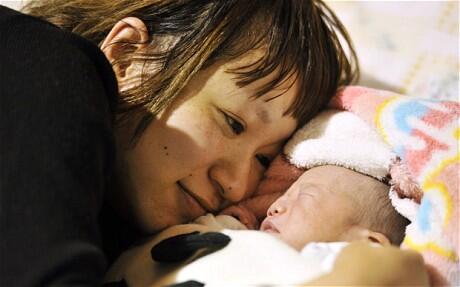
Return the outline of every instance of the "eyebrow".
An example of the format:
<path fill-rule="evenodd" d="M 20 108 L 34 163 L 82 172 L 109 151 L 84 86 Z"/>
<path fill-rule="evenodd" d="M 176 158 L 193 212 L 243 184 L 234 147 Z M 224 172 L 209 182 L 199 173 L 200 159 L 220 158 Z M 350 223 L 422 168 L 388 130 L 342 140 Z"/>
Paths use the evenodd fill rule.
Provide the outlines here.
<path fill-rule="evenodd" d="M 270 114 L 265 107 L 257 107 L 256 111 L 256 115 L 259 120 L 260 120 L 265 124 L 270 124 L 272 121 Z M 239 89 L 241 89 L 241 87 L 237 87 L 239 86 L 233 81 L 231 81 L 231 84 Z M 236 93 L 236 90 L 235 91 Z"/>
<path fill-rule="evenodd" d="M 300 192 L 307 190 L 311 188 L 315 189 L 321 192 L 323 192 L 328 191 L 328 190 L 321 186 L 317 184 L 309 182 L 305 183 L 300 184 L 299 189 L 300 187 Z"/>
<path fill-rule="evenodd" d="M 266 124 L 270 124 L 272 121 L 268 112 L 265 108 L 259 107 L 256 111 L 256 115 L 262 122 Z"/>

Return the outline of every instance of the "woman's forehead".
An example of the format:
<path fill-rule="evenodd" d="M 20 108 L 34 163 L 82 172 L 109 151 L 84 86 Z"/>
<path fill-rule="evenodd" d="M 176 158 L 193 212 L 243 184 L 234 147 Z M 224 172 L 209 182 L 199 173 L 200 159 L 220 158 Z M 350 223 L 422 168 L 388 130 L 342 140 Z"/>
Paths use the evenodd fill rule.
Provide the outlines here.
<path fill-rule="evenodd" d="M 272 105 L 281 106 L 282 114 L 285 114 L 290 109 L 299 93 L 300 86 L 298 82 L 295 78 L 295 73 L 291 77 L 282 82 L 277 86 L 263 94 L 259 96 L 257 94 L 276 77 L 276 71 L 269 75 L 243 86 L 237 84 L 239 80 L 234 73 L 226 69 L 226 65 L 224 65 L 217 70 L 215 84 L 217 88 L 224 91 L 223 97 L 227 97 L 234 99 L 237 95 L 246 97 L 249 102 L 263 103 L 265 104 L 259 106 L 255 112 L 266 122 L 270 122 L 270 113 L 267 112 L 268 106 Z"/>
<path fill-rule="evenodd" d="M 256 79 L 255 81 L 251 83 L 253 89 L 259 90 L 271 82 L 277 79 L 281 71 L 281 66 L 276 67 L 270 74 L 261 77 L 257 76 L 262 68 L 264 57 L 266 57 L 267 52 L 267 48 L 259 48 L 250 51 L 237 58 L 224 63 L 223 66 L 224 71 L 230 74 L 236 81 L 240 81 L 242 79 L 241 75 L 243 74 L 250 75 Z M 279 83 L 272 89 L 271 96 L 276 93 L 277 95 L 287 90 L 292 87 L 298 89 L 300 88 L 297 78 L 298 73 L 294 70 L 293 70 L 285 77 L 281 79 Z"/>

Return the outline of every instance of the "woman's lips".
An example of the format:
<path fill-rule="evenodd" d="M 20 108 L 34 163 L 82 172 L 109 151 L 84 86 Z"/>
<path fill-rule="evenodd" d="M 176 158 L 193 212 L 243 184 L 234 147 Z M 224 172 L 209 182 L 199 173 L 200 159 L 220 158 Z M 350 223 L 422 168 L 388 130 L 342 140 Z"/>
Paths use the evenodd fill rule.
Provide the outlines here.
<path fill-rule="evenodd" d="M 201 195 L 193 192 L 184 185 L 181 181 L 177 181 L 177 183 L 182 190 L 195 199 L 195 200 L 203 209 L 209 213 L 214 213 L 218 211 L 221 204 L 215 197 L 214 201 L 212 198 L 207 199 Z"/>
<path fill-rule="evenodd" d="M 206 210 L 195 197 L 191 194 L 189 190 L 178 181 L 176 183 L 180 191 L 182 191 L 187 206 L 190 212 L 191 219 L 193 219 L 206 213 Z"/>
<path fill-rule="evenodd" d="M 265 232 L 272 233 L 279 233 L 279 232 L 275 225 L 267 219 L 265 219 L 262 223 L 260 230 Z"/>

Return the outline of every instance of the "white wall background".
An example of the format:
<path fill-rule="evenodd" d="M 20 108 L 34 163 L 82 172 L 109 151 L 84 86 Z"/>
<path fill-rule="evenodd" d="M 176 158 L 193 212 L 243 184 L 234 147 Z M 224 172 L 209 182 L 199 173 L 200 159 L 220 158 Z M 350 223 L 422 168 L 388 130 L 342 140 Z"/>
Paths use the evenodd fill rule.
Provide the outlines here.
<path fill-rule="evenodd" d="M 331 0 L 327 1 L 347 28 L 353 41 L 360 60 L 362 76 L 360 84 L 372 87 L 387 89 L 400 93 L 420 97 L 459 100 L 459 72 L 460 68 L 459 53 L 459 1 L 455 0 L 451 1 L 350 1 Z"/>
<path fill-rule="evenodd" d="M 20 9 L 20 7 L 24 4 L 22 3 L 26 1 L 20 0 L 0 0 L 0 4 L 14 9 Z"/>

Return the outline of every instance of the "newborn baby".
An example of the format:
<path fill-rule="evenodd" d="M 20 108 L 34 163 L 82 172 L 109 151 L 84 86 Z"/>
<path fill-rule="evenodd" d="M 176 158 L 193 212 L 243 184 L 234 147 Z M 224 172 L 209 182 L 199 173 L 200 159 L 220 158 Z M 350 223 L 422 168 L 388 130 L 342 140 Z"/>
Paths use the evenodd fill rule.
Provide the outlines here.
<path fill-rule="evenodd" d="M 403 241 L 405 227 L 410 222 L 395 211 L 391 204 L 388 194 L 389 186 L 369 176 L 338 166 L 326 165 L 309 169 L 289 188 L 287 192 L 273 203 L 268 210 L 266 219 L 262 222 L 260 230 L 270 233 L 300 251 L 308 242 L 322 242 L 364 240 L 377 243 L 398 245 Z"/>

